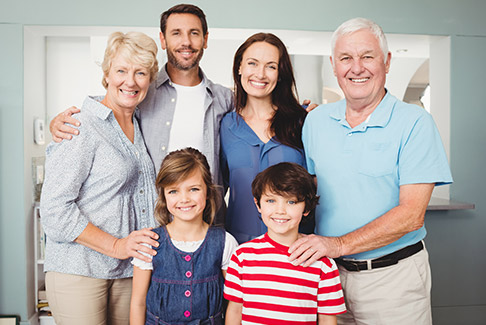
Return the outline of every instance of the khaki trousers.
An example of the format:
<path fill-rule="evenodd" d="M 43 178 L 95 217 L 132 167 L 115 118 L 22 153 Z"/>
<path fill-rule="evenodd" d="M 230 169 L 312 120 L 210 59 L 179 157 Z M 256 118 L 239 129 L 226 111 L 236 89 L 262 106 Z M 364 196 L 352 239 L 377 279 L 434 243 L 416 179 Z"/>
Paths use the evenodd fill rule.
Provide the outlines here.
<path fill-rule="evenodd" d="M 358 272 L 348 271 L 339 265 L 340 276 L 348 312 L 338 316 L 338 324 L 343 325 L 411 325 L 431 325 L 432 321 L 430 300 L 431 280 L 430 265 L 425 247 L 422 251 L 402 260 L 398 264 L 387 267 Z"/>
<path fill-rule="evenodd" d="M 72 325 L 125 325 L 129 324 L 129 313 L 132 282 L 131 278 L 108 280 L 54 272 L 46 272 L 46 290 L 47 298 L 55 320 L 56 325 L 63 325 L 67 324 Z"/>

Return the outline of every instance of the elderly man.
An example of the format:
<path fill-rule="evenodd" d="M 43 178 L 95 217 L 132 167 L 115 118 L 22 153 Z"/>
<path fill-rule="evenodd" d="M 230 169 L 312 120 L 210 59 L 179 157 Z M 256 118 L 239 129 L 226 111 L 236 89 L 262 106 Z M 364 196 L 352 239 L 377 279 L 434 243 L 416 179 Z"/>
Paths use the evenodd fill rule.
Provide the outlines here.
<path fill-rule="evenodd" d="M 428 255 L 423 242 L 425 236 L 424 215 L 434 186 L 451 183 L 452 179 L 441 140 L 431 116 L 422 108 L 399 101 L 385 89 L 386 74 L 389 70 L 391 56 L 382 29 L 372 21 L 360 17 L 345 22 L 333 33 L 331 63 L 339 84 L 345 95 L 344 100 L 317 108 L 307 117 L 303 131 L 303 139 L 309 172 L 316 175 L 321 202 L 316 211 L 316 234 L 301 239 L 290 247 L 290 258 L 296 264 L 305 263 L 306 267 L 322 256 L 334 257 L 339 266 L 348 312 L 339 319 L 339 324 L 431 324 L 430 292 L 431 280 Z"/>

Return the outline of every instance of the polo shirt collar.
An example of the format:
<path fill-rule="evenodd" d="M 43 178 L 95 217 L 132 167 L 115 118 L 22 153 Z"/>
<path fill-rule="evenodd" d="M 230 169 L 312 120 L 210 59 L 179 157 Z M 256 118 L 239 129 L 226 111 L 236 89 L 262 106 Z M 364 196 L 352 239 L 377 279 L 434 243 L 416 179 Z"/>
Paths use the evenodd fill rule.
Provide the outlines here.
<path fill-rule="evenodd" d="M 378 127 L 383 127 L 387 125 L 391 117 L 392 112 L 396 102 L 397 102 L 397 98 L 392 95 L 385 88 L 386 93 L 382 100 L 365 122 L 362 123 L 355 128 Z M 343 125 L 350 127 L 346 120 L 345 114 L 346 110 L 346 100 L 342 100 L 334 107 L 332 109 L 329 116 L 339 122 Z"/>

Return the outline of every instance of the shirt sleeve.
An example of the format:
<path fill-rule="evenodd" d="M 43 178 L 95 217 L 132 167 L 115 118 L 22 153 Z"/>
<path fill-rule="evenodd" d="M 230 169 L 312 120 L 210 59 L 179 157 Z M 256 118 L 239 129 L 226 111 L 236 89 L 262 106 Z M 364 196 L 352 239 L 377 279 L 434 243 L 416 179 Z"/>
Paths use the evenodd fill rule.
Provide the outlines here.
<path fill-rule="evenodd" d="M 315 175 L 315 172 L 314 163 L 311 157 L 309 149 L 311 146 L 312 137 L 309 137 L 308 133 L 310 132 L 309 119 L 307 118 L 304 122 L 303 128 L 302 131 L 302 138 L 305 154 L 305 158 L 306 168 L 311 175 Z"/>
<path fill-rule="evenodd" d="M 86 227 L 88 223 L 88 219 L 80 210 L 77 205 L 77 201 L 83 184 L 89 176 L 96 150 L 92 138 L 88 136 L 89 130 L 82 126 L 89 123 L 89 121 L 84 121 L 79 128 L 80 132 L 79 136 L 74 136 L 72 140 L 64 140 L 60 143 L 50 143 L 46 151 L 45 176 L 40 204 L 42 225 L 48 237 L 59 242 L 71 242 L 75 240 Z"/>
<path fill-rule="evenodd" d="M 229 170 L 228 163 L 225 150 L 224 149 L 224 145 L 223 140 L 221 140 L 220 151 L 220 168 L 223 178 L 223 187 L 224 194 L 226 194 L 228 190 L 229 186 Z M 226 125 L 227 123 L 226 119 L 228 118 L 223 117 L 220 128 L 220 137 L 221 139 L 225 138 L 225 134 L 227 127 Z"/>
<path fill-rule="evenodd" d="M 436 185 L 448 184 L 452 182 L 452 177 L 443 145 L 439 133 L 433 120 L 430 114 L 424 112 L 415 122 L 403 142 L 404 143 L 400 149 L 399 162 L 399 167 L 400 185 L 420 183 L 436 183 Z"/>
<path fill-rule="evenodd" d="M 134 265 L 143 270 L 153 270 L 153 266 L 152 262 L 146 262 L 142 260 L 135 257 L 134 257 L 131 262 L 133 266 Z M 137 251 L 141 254 L 152 259 L 153 257 L 145 252 Z M 147 247 L 152 248 L 152 246 L 148 244 L 144 243 L 140 243 L 143 245 Z"/>
<path fill-rule="evenodd" d="M 342 313 L 346 311 L 345 303 L 339 275 L 339 272 L 334 260 L 330 259 L 324 258 L 321 265 L 321 277 L 318 289 L 318 313 L 332 315 Z"/>
<path fill-rule="evenodd" d="M 226 232 L 224 249 L 222 262 L 221 269 L 223 270 L 227 270 L 232 256 L 236 249 L 238 245 L 238 244 L 236 240 L 230 233 Z"/>
<path fill-rule="evenodd" d="M 228 267 L 225 281 L 224 290 L 224 298 L 230 301 L 238 302 L 239 303 L 243 303 L 242 284 L 242 265 L 240 260 L 236 251 L 232 256 Z"/>

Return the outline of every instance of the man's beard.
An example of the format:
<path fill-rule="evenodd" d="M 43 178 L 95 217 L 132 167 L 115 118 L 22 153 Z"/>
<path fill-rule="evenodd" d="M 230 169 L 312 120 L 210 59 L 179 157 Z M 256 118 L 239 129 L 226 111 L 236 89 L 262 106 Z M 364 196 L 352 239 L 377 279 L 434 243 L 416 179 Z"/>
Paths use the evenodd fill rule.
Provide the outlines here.
<path fill-rule="evenodd" d="M 198 55 L 194 58 L 192 62 L 190 61 L 179 61 L 175 56 L 171 50 L 167 50 L 168 61 L 169 63 L 179 70 L 187 71 L 193 68 L 198 65 L 203 55 L 204 50 L 205 49 L 201 48 L 198 53 Z M 192 46 L 188 48 L 179 49 L 179 51 L 187 50 L 192 51 L 194 51 L 193 50 Z"/>

